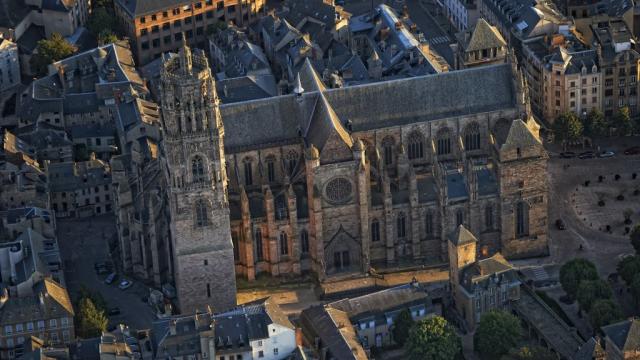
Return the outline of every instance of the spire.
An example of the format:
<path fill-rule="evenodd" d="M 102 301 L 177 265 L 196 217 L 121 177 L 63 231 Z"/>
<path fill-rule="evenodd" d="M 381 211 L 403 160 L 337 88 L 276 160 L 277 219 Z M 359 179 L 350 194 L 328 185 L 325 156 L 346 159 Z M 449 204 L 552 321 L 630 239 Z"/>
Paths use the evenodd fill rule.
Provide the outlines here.
<path fill-rule="evenodd" d="M 182 46 L 179 51 L 181 68 L 184 75 L 192 75 L 192 57 L 191 50 L 187 43 L 186 37 L 184 33 L 182 33 Z"/>

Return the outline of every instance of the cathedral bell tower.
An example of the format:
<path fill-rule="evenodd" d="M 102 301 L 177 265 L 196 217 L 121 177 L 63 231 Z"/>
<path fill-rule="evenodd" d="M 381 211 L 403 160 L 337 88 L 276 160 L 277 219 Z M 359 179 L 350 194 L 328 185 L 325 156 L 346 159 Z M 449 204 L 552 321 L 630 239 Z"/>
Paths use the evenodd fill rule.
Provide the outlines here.
<path fill-rule="evenodd" d="M 164 61 L 161 73 L 161 104 L 163 124 L 164 154 L 164 170 L 169 188 L 170 208 L 170 233 L 179 310 L 183 314 L 193 313 L 197 310 L 204 311 L 209 307 L 215 312 L 224 311 L 236 305 L 236 291 L 233 247 L 231 238 L 224 150 L 224 131 L 219 110 L 219 103 L 209 65 L 203 51 L 197 49 L 193 51 L 184 42 L 178 56 Z"/>

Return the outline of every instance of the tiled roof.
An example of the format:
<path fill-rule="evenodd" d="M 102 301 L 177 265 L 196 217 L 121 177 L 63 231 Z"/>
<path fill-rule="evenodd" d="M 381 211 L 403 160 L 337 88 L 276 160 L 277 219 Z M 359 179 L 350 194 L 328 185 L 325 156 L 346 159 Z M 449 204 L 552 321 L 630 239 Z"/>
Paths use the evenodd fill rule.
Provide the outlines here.
<path fill-rule="evenodd" d="M 477 22 L 470 39 L 465 49 L 467 51 L 474 51 L 493 48 L 497 48 L 506 46 L 506 42 L 495 27 L 488 24 L 484 18 L 480 18 Z"/>

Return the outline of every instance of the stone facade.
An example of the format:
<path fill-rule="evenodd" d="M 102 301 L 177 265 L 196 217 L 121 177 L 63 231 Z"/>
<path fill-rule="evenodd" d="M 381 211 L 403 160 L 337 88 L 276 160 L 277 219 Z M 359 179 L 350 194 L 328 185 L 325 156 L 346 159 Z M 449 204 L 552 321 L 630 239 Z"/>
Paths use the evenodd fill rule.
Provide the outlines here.
<path fill-rule="evenodd" d="M 219 111 L 215 86 L 206 57 L 200 49 L 194 55 L 185 44 L 175 59 L 164 62 L 161 79 L 162 92 L 161 96 L 165 155 L 162 161 L 168 189 L 170 216 L 169 231 L 172 237 L 174 273 L 180 311 L 184 313 L 191 313 L 198 309 L 203 310 L 209 306 L 216 312 L 224 311 L 236 305 L 235 283 L 228 203 L 226 191 L 227 179 L 225 170 L 225 155 L 223 145 L 224 132 Z"/>
<path fill-rule="evenodd" d="M 479 257 L 487 257 L 500 251 L 509 258 L 547 255 L 547 210 L 546 155 L 539 136 L 539 127 L 530 116 L 523 79 L 513 64 L 498 64 L 442 74 L 327 90 L 307 59 L 299 74 L 293 94 L 218 106 L 212 80 L 200 51 L 191 57 L 189 48 L 183 48 L 178 56 L 164 63 L 162 79 L 162 116 L 164 124 L 159 169 L 165 173 L 165 182 L 150 183 L 140 190 L 150 196 L 154 217 L 153 231 L 145 229 L 142 239 L 121 237 L 123 248 L 131 250 L 131 260 L 138 246 L 151 259 L 167 258 L 163 251 L 171 248 L 170 275 L 165 278 L 163 265 L 152 260 L 145 265 L 146 274 L 160 274 L 160 281 L 175 281 L 181 309 L 185 313 L 207 305 L 234 306 L 234 273 L 253 281 L 259 272 L 278 277 L 310 272 L 321 278 L 367 273 L 372 267 L 391 269 L 448 262 L 447 236 L 461 224 L 477 236 Z M 163 200 L 166 196 L 169 212 L 161 213 Z"/>

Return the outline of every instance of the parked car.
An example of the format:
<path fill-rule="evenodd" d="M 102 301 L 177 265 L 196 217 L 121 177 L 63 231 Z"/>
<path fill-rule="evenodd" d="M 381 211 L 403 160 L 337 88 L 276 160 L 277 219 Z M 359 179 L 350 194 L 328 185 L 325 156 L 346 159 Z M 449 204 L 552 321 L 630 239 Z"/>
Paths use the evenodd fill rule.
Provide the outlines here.
<path fill-rule="evenodd" d="M 120 282 L 119 287 L 120 288 L 118 289 L 125 290 L 132 286 L 133 284 L 133 282 L 129 280 L 124 279 Z"/>
<path fill-rule="evenodd" d="M 104 282 L 109 285 L 113 283 L 116 279 L 117 278 L 117 274 L 115 272 L 110 274 L 106 277 Z"/>
<path fill-rule="evenodd" d="M 635 155 L 640 154 L 640 146 L 635 146 L 628 148 L 624 150 L 624 154 L 627 155 Z"/>
<path fill-rule="evenodd" d="M 565 224 L 562 219 L 557 219 L 555 223 L 558 230 L 565 230 L 566 228 Z"/>
<path fill-rule="evenodd" d="M 108 310 L 108 314 L 109 316 L 113 316 L 121 314 L 121 312 L 119 308 L 117 307 L 115 307 Z"/>
<path fill-rule="evenodd" d="M 560 157 L 563 158 L 573 158 L 577 155 L 573 152 L 562 152 L 561 154 L 560 152 Z"/>
<path fill-rule="evenodd" d="M 96 274 L 100 275 L 107 274 L 111 271 L 107 268 L 108 267 L 102 266 L 96 268 Z"/>
<path fill-rule="evenodd" d="M 578 157 L 580 159 L 590 159 L 595 157 L 595 156 L 594 152 L 590 151 L 589 151 L 579 154 Z"/>
<path fill-rule="evenodd" d="M 606 152 L 602 152 L 597 156 L 601 158 L 607 158 L 612 157 L 616 154 L 612 151 L 604 151 Z"/>

